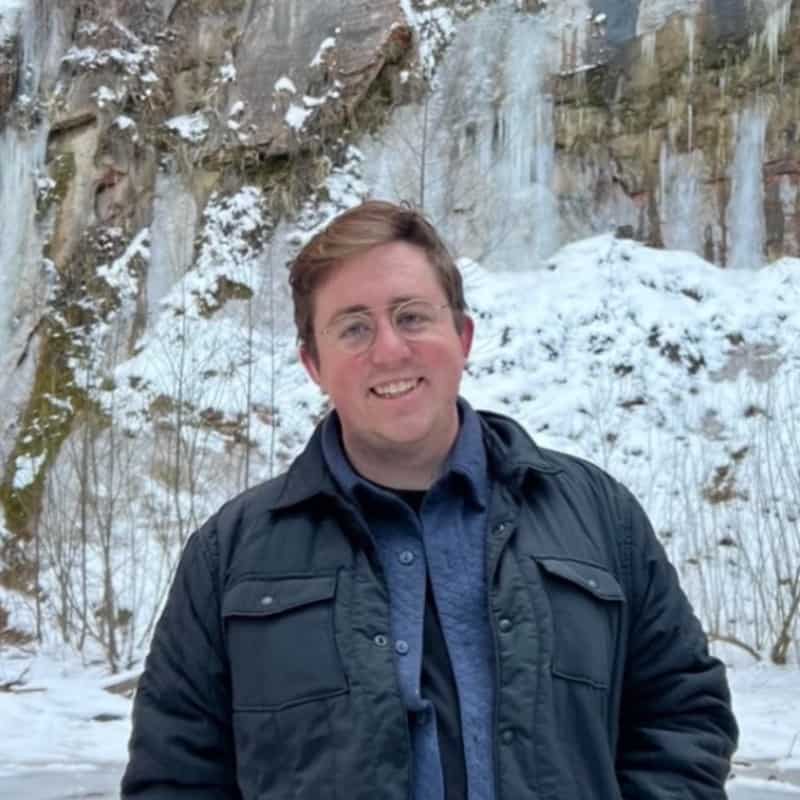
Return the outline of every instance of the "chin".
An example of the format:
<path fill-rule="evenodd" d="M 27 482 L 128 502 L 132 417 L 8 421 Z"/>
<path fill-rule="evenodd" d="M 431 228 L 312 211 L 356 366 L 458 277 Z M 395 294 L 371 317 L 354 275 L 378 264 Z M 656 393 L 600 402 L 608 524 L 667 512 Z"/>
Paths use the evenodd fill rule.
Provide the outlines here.
<path fill-rule="evenodd" d="M 378 430 L 378 436 L 384 441 L 399 446 L 416 444 L 427 439 L 433 435 L 433 431 L 429 425 L 411 425 L 403 425 L 396 428 Z"/>

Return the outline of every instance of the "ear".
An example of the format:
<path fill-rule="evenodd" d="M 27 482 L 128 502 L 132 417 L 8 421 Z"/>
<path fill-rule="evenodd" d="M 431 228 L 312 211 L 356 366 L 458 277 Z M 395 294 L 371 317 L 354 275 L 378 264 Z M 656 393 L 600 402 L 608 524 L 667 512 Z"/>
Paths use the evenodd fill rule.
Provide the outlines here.
<path fill-rule="evenodd" d="M 319 366 L 318 358 L 313 355 L 305 345 L 300 345 L 299 350 L 300 359 L 307 373 L 313 382 L 324 392 Z"/>
<path fill-rule="evenodd" d="M 474 332 L 474 323 L 472 318 L 468 315 L 464 313 L 463 320 L 462 329 L 459 336 L 461 342 L 462 352 L 465 359 L 467 359 L 471 350 Z"/>

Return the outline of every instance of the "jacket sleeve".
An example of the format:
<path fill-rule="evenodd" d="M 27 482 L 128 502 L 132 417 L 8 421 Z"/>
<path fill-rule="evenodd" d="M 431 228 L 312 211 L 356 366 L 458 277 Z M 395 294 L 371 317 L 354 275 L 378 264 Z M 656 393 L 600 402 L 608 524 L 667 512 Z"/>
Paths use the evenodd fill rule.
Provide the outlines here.
<path fill-rule="evenodd" d="M 236 787 L 229 684 L 220 619 L 215 560 L 216 539 L 213 519 L 189 538 L 182 556 L 163 612 L 157 624 L 143 673 L 139 682 L 133 708 L 133 727 L 129 745 L 129 760 L 122 782 L 122 799 L 134 800 L 238 800 L 240 795 Z"/>
<path fill-rule="evenodd" d="M 723 664 L 709 655 L 706 637 L 680 585 L 679 580 L 640 505 L 623 488 L 623 530 L 628 539 L 631 608 L 629 617 L 628 648 L 621 702 L 620 733 L 617 752 L 617 775 L 624 800 L 725 800 L 725 783 L 738 736 Z"/>

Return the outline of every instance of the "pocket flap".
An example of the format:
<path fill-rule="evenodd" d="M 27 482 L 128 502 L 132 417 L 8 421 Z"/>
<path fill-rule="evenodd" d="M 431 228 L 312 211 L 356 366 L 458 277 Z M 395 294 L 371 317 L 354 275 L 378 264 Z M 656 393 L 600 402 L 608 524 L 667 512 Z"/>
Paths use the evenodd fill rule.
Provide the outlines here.
<path fill-rule="evenodd" d="M 268 616 L 282 613 L 294 608 L 332 599 L 335 595 L 336 575 L 332 575 L 266 579 L 246 579 L 225 592 L 222 611 L 223 617 L 238 616 Z"/>
<path fill-rule="evenodd" d="M 602 600 L 624 602 L 625 597 L 620 585 L 614 576 L 603 568 L 576 561 L 550 558 L 536 558 L 537 563 L 549 574 L 578 586 L 587 592 Z"/>

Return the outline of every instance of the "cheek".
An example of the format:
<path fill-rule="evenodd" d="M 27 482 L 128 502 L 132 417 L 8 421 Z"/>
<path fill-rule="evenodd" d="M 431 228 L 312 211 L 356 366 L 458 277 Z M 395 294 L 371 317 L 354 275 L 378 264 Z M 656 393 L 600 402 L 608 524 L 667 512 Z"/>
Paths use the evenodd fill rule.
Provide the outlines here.
<path fill-rule="evenodd" d="M 321 372 L 321 386 L 334 401 L 351 403 L 358 399 L 362 393 L 362 386 L 361 371 L 358 366 L 351 363 L 330 363 Z"/>

